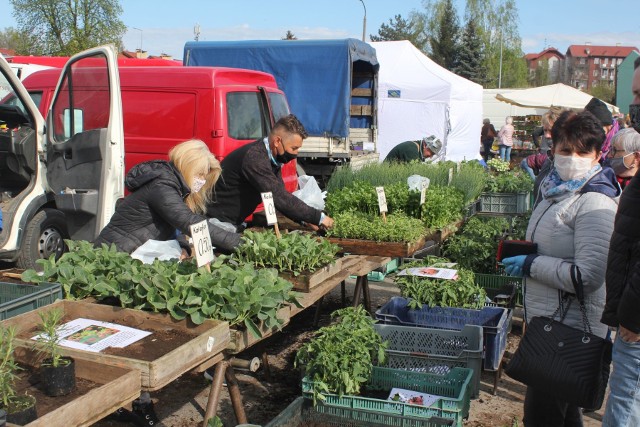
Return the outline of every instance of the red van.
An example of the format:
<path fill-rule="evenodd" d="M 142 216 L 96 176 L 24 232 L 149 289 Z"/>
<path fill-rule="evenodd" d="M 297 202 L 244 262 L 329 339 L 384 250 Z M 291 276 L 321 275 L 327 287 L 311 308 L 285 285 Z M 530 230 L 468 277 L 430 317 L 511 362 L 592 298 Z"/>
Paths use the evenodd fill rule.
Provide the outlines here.
<path fill-rule="evenodd" d="M 153 159 L 167 159 L 167 153 L 175 145 L 186 140 L 196 138 L 204 141 L 219 160 L 238 147 L 267 135 L 276 120 L 290 113 L 285 94 L 279 89 L 272 75 L 256 71 L 215 67 L 119 67 L 119 83 L 124 132 L 124 158 L 125 174 L 134 164 Z M 110 115 L 107 106 L 111 96 L 105 84 L 104 72 L 87 61 L 85 65 L 76 69 L 73 75 L 73 92 L 55 103 L 49 128 L 60 132 L 51 136 L 62 141 L 103 128 Z M 20 219 L 22 231 L 15 241 L 15 248 L 4 256 L 0 249 L 0 259 L 16 261 L 21 268 L 33 268 L 37 258 L 47 258 L 53 254 L 61 254 L 64 249 L 64 239 L 73 238 L 94 239 L 102 228 L 92 229 L 83 234 L 74 233 L 68 208 L 58 205 L 58 199 L 47 202 L 44 216 L 33 213 Z M 60 68 L 34 72 L 22 81 L 31 98 L 43 115 L 51 108 L 61 72 Z M 95 147 L 78 145 L 73 153 L 60 152 L 64 160 L 89 165 L 84 159 L 96 157 Z M 287 191 L 295 191 L 297 187 L 296 161 L 291 161 L 281 169 Z M 2 102 L 8 109 L 20 99 L 9 94 Z M 23 187 L 29 185 L 28 168 L 22 168 L 20 177 Z M 9 196 L 6 202 L 8 207 L 16 197 Z M 21 194 L 24 188 L 16 188 L 14 194 Z M 77 189 L 80 183 L 65 186 Z M 118 185 L 123 186 L 122 174 Z"/>
<path fill-rule="evenodd" d="M 266 73 L 248 70 L 216 67 L 166 67 L 119 67 L 124 124 L 126 172 L 137 163 L 154 159 L 166 159 L 169 149 L 183 141 L 195 138 L 204 141 L 219 160 L 238 147 L 267 135 L 276 120 L 290 113 L 285 94 L 278 88 L 273 76 Z M 32 73 L 22 82 L 41 112 L 45 112 L 50 104 L 60 72 L 59 68 Z M 297 189 L 296 163 L 292 161 L 283 167 L 282 173 L 286 188 L 291 192 Z M 84 117 L 94 117 L 76 109 L 74 118 L 66 117 L 61 119 L 82 123 Z M 84 76 L 87 80 L 87 87 L 91 87 L 91 70 L 87 69 Z M 82 82 L 75 81 L 76 94 L 81 90 Z M 97 96 L 93 89 L 87 96 Z"/>

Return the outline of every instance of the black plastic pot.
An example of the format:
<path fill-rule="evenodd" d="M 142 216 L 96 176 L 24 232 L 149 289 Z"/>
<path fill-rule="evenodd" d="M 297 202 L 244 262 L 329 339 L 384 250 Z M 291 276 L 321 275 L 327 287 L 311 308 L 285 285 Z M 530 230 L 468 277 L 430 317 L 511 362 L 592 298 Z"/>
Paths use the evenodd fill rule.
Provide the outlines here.
<path fill-rule="evenodd" d="M 0 427 L 5 427 L 6 425 L 6 412 L 4 409 L 0 409 Z"/>
<path fill-rule="evenodd" d="M 18 425 L 26 425 L 37 419 L 36 402 L 35 397 L 27 395 L 28 396 L 21 396 L 14 399 L 13 406 L 18 406 L 22 409 L 7 414 L 6 422 Z"/>
<path fill-rule="evenodd" d="M 62 396 L 70 393 L 76 388 L 75 367 L 75 362 L 73 358 L 67 357 L 63 357 L 60 364 L 56 367 L 51 366 L 51 359 L 49 358 L 44 360 L 41 366 L 40 371 L 41 378 L 45 394 L 49 396 Z"/>

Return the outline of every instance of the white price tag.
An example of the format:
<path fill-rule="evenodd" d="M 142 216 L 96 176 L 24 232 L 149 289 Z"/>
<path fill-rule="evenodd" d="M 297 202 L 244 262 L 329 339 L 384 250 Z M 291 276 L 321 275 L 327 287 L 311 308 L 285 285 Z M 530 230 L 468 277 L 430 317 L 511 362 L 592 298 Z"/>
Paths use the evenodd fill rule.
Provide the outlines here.
<path fill-rule="evenodd" d="M 207 220 L 201 222 L 190 226 L 192 240 L 194 248 L 198 268 L 213 261 L 214 257 Z"/>
<path fill-rule="evenodd" d="M 277 224 L 277 217 L 273 197 L 272 192 L 261 193 L 262 203 L 263 201 L 266 216 L 267 224 L 272 225 Z"/>
<path fill-rule="evenodd" d="M 426 199 L 426 193 L 430 183 L 428 179 L 424 179 L 421 183 L 420 206 L 421 205 L 423 205 L 425 203 Z"/>
<path fill-rule="evenodd" d="M 380 213 L 384 213 L 388 212 L 387 203 L 385 194 L 384 189 L 384 187 L 376 187 L 376 191 L 378 199 Z"/>

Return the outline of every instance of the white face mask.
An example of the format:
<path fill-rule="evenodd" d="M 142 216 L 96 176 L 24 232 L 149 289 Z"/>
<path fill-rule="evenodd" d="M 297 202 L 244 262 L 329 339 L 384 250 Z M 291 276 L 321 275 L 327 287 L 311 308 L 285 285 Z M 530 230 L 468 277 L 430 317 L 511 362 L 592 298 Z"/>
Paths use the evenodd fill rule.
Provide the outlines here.
<path fill-rule="evenodd" d="M 576 156 L 571 156 L 556 154 L 554 157 L 554 165 L 561 179 L 565 181 L 580 179 L 586 176 L 588 172 L 593 168 L 592 163 L 594 159 Z"/>
<path fill-rule="evenodd" d="M 198 177 L 194 178 L 193 183 L 191 187 L 191 191 L 194 193 L 196 193 L 200 191 L 206 183 L 206 181 L 205 179 L 197 178 Z"/>

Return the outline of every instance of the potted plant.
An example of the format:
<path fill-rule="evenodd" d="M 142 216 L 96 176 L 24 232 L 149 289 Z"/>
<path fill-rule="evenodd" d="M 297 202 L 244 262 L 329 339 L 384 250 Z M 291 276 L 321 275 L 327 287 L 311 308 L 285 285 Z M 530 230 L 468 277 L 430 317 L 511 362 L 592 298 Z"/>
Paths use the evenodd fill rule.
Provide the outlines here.
<path fill-rule="evenodd" d="M 41 321 L 38 339 L 37 349 L 39 353 L 47 355 L 40 365 L 40 374 L 45 393 L 50 396 L 62 396 L 70 393 L 76 388 L 75 369 L 75 363 L 74 358 L 63 356 L 59 341 L 61 339 L 59 331 L 60 322 L 63 316 L 63 311 L 60 309 L 54 309 L 39 313 Z"/>
<path fill-rule="evenodd" d="M 24 425 L 29 423 L 37 418 L 37 414 L 35 405 L 36 401 L 34 397 L 25 393 L 25 395 L 17 395 L 15 389 L 15 384 L 18 378 L 16 373 L 20 368 L 15 361 L 14 356 L 14 348 L 15 328 L 0 326 L 0 409 L 6 413 L 6 421 L 12 423 L 19 425 Z"/>

